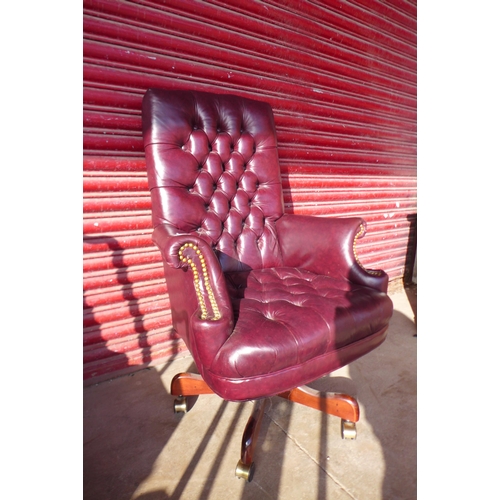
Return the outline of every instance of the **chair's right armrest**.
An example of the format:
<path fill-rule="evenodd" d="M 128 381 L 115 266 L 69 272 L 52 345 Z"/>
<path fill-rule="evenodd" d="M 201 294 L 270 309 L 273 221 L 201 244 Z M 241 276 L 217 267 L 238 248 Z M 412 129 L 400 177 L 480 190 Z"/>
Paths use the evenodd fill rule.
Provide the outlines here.
<path fill-rule="evenodd" d="M 154 229 L 152 239 L 160 250 L 165 261 L 170 267 L 177 269 L 189 269 L 193 272 L 191 277 L 185 279 L 192 279 L 200 311 L 200 319 L 218 320 L 225 313 L 232 310 L 224 276 L 218 259 L 210 245 L 202 239 L 195 235 L 184 234 L 178 235 L 171 235 L 163 224 Z"/>
<path fill-rule="evenodd" d="M 234 314 L 221 265 L 212 247 L 202 239 L 195 235 L 185 234 L 170 234 L 165 224 L 154 228 L 152 239 L 159 249 L 167 266 L 166 271 L 167 284 L 170 297 L 174 326 L 187 345 L 199 369 L 209 368 L 218 351 L 230 335 L 234 327 Z"/>

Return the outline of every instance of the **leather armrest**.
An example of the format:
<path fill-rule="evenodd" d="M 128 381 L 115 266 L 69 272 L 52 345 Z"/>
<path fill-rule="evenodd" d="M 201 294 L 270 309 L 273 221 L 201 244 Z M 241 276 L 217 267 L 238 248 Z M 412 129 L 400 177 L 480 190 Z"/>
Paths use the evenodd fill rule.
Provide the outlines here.
<path fill-rule="evenodd" d="M 329 218 L 286 214 L 277 221 L 276 226 L 278 237 L 285 266 L 301 268 L 318 274 L 347 279 L 352 282 L 387 292 L 388 282 L 388 276 L 383 270 L 366 270 L 358 260 L 355 249 L 356 240 L 364 235 L 366 230 L 366 225 L 364 219 L 358 217 L 342 218 Z"/>
<path fill-rule="evenodd" d="M 152 238 L 160 250 L 168 265 L 174 268 L 192 269 L 192 278 L 201 310 L 200 319 L 220 319 L 223 312 L 232 311 L 231 303 L 229 297 L 224 276 L 218 259 L 210 245 L 200 238 L 194 235 L 170 235 L 165 225 L 155 227 Z M 202 313 L 206 310 L 206 314 Z"/>
<path fill-rule="evenodd" d="M 184 328 L 179 332 L 186 342 L 192 353 L 198 366 L 209 367 L 215 355 L 232 331 L 234 324 L 233 311 L 223 273 L 218 259 L 210 245 L 202 239 L 194 235 L 181 234 L 177 235 L 170 234 L 166 225 L 160 225 L 154 229 L 152 239 L 161 251 L 163 259 L 169 267 L 174 268 L 167 275 L 176 275 L 173 291 L 177 294 L 176 301 L 184 301 L 189 303 L 183 306 L 179 306 L 178 310 L 189 311 L 194 311 L 187 320 L 191 328 Z M 179 279 L 185 283 L 181 288 L 178 284 Z M 184 292 L 185 296 L 179 297 Z"/>

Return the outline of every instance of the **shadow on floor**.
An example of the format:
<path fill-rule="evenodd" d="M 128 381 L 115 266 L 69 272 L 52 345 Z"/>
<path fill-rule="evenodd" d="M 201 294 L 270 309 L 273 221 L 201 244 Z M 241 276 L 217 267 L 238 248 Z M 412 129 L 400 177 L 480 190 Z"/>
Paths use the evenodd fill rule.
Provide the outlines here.
<path fill-rule="evenodd" d="M 192 410 L 184 416 L 174 415 L 172 409 L 174 399 L 168 391 L 171 376 L 180 371 L 193 371 L 192 358 L 177 360 L 159 369 L 155 367 L 84 389 L 84 499 L 89 500 L 161 500 L 180 499 L 195 500 L 231 498 L 240 500 L 301 498 L 315 500 L 346 499 L 381 500 L 416 499 L 416 329 L 403 291 L 399 300 L 405 301 L 405 314 L 395 311 L 386 341 L 380 347 L 346 367 L 310 385 L 316 389 L 350 393 L 358 398 L 362 410 L 357 441 L 343 441 L 340 437 L 340 420 L 280 398 L 273 398 L 264 418 L 255 456 L 256 470 L 253 482 L 247 484 L 233 475 L 239 457 L 242 432 L 254 403 L 228 403 L 215 396 L 201 396 Z"/>

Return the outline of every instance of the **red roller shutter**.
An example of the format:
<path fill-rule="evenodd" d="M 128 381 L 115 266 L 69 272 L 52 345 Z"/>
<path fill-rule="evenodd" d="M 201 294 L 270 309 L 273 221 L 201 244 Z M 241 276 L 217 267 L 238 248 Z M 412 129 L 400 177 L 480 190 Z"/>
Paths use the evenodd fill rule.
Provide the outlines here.
<path fill-rule="evenodd" d="M 84 0 L 83 30 L 84 188 L 84 381 L 90 382 L 165 361 L 186 350 L 184 344 L 172 333 L 168 299 L 160 255 L 151 241 L 151 218 L 141 133 L 141 99 L 148 87 L 185 88 L 237 94 L 268 101 L 274 107 L 287 212 L 324 216 L 362 215 L 370 230 L 357 249 L 364 266 L 385 269 L 394 281 L 411 274 L 416 233 L 416 2 L 398 0 L 302 1 L 151 1 Z"/>

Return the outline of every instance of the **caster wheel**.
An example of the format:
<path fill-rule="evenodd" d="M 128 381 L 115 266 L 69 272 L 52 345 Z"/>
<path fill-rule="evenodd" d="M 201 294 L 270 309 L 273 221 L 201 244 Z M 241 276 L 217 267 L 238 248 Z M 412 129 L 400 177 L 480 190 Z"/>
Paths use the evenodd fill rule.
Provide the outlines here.
<path fill-rule="evenodd" d="M 254 463 L 253 462 L 249 465 L 245 464 L 240 460 L 237 465 L 235 472 L 235 474 L 239 479 L 243 478 L 244 479 L 248 482 L 252 481 L 255 469 Z"/>
<path fill-rule="evenodd" d="M 187 404 L 187 398 L 185 397 L 179 396 L 181 397 L 176 398 L 174 402 L 174 411 L 176 414 L 179 413 L 185 413 L 188 411 Z"/>
<path fill-rule="evenodd" d="M 353 422 L 342 419 L 341 422 L 341 431 L 342 439 L 356 439 L 357 435 L 356 425 L 355 422 Z"/>

